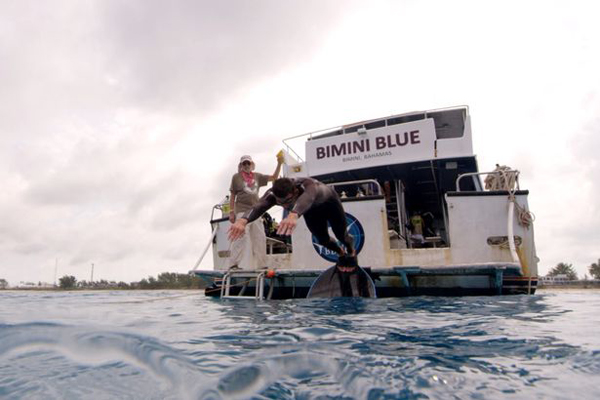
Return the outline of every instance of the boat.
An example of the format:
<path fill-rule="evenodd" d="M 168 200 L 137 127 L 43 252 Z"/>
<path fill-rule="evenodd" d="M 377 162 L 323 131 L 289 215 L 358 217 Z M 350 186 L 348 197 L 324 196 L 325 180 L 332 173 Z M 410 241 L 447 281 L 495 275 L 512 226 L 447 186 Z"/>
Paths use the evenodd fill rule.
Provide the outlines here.
<path fill-rule="evenodd" d="M 518 170 L 499 165 L 492 171 L 480 173 L 476 156 L 473 152 L 471 122 L 468 105 L 412 112 L 358 122 L 293 137 L 283 140 L 285 160 L 283 177 L 312 177 L 335 188 L 340 196 L 347 217 L 349 233 L 353 236 L 359 263 L 375 283 L 377 297 L 397 297 L 427 295 L 453 296 L 535 294 L 538 282 L 537 258 L 534 240 L 533 215 L 528 206 L 528 190 L 521 189 Z M 286 299 L 306 297 L 313 283 L 323 271 L 335 264 L 337 255 L 319 245 L 312 236 L 301 218 L 291 238 L 278 237 L 272 228 L 272 215 L 265 215 L 267 266 L 257 270 L 228 270 L 228 200 L 224 199 L 214 206 L 210 222 L 212 234 L 203 254 L 190 272 L 206 281 L 205 295 L 224 298 Z M 214 270 L 199 270 L 197 265 L 211 247 Z"/>

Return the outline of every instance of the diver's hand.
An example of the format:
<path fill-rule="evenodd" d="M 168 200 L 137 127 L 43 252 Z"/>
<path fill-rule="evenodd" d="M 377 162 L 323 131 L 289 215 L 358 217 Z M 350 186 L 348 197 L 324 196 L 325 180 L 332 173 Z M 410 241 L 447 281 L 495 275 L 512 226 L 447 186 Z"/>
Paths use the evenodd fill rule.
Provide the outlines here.
<path fill-rule="evenodd" d="M 297 224 L 298 215 L 294 212 L 290 212 L 286 218 L 282 220 L 277 231 L 278 236 L 279 235 L 285 235 L 290 236 L 294 230 Z"/>
<path fill-rule="evenodd" d="M 245 231 L 245 228 L 248 222 L 248 220 L 244 218 L 239 218 L 235 223 L 231 225 L 228 231 L 228 238 L 230 241 L 234 241 L 240 238 L 244 235 Z"/>

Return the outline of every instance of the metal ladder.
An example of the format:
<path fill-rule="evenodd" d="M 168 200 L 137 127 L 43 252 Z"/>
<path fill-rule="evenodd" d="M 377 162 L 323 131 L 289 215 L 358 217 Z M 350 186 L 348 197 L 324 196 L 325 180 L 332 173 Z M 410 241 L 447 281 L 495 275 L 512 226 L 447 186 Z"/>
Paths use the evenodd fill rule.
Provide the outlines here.
<path fill-rule="evenodd" d="M 264 293 L 265 275 L 266 271 L 243 271 L 234 270 L 226 273 L 223 277 L 221 285 L 221 293 L 220 298 L 244 299 L 243 298 L 249 299 L 264 300 Z M 247 278 L 248 280 L 237 295 L 230 295 L 231 281 L 232 278 Z M 243 296 L 248 284 L 252 279 L 256 279 L 255 296 Z"/>

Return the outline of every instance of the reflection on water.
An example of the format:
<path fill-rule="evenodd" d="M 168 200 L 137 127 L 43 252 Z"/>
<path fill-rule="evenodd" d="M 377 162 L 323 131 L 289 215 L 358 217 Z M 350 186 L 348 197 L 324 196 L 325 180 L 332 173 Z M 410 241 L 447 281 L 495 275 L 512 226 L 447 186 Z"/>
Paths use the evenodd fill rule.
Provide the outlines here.
<path fill-rule="evenodd" d="M 398 299 L 327 299 L 260 302 L 252 300 L 214 300 L 192 292 L 0 292 L 0 398 L 195 398 L 213 399 L 280 398 L 439 398 L 458 397 L 495 398 L 508 396 L 548 398 L 597 398 L 600 392 L 595 383 L 600 369 L 600 336 L 595 331 L 600 325 L 600 293 L 593 291 L 548 292 L 533 296 L 447 298 L 421 297 Z"/>

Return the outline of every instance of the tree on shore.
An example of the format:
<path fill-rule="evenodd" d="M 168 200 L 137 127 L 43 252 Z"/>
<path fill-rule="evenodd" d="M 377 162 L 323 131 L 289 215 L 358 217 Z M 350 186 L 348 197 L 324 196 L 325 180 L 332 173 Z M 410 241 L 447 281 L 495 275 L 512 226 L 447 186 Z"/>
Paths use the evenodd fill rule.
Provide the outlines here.
<path fill-rule="evenodd" d="M 128 283 L 124 282 L 108 281 L 103 279 L 91 282 L 84 280 L 78 281 L 73 275 L 65 275 L 59 279 L 59 288 L 64 290 L 69 289 L 98 290 L 97 289 L 111 290 L 152 289 L 201 289 L 206 287 L 206 283 L 200 278 L 194 275 L 179 273 L 163 272 L 156 277 L 150 276 L 141 280 L 142 281 Z M 0 279 L 0 289 L 4 289 L 3 285 L 8 286 L 8 282 L 4 279 Z"/>
<path fill-rule="evenodd" d="M 0 289 L 6 289 L 8 287 L 8 283 L 5 279 L 1 278 L 3 279 L 0 279 Z"/>
<path fill-rule="evenodd" d="M 595 279 L 600 280 L 600 260 L 599 258 L 597 263 L 592 263 L 588 268 L 588 270 L 593 279 Z"/>
<path fill-rule="evenodd" d="M 188 274 L 164 272 L 159 274 L 157 278 L 150 276 L 141 280 L 138 284 L 139 289 L 184 289 L 201 288 L 205 286 L 199 277 Z"/>
<path fill-rule="evenodd" d="M 59 279 L 59 285 L 61 289 L 70 289 L 75 287 L 76 285 L 77 280 L 74 276 L 70 276 L 66 275 Z"/>
<path fill-rule="evenodd" d="M 578 279 L 577 274 L 574 268 L 573 268 L 572 264 L 569 264 L 561 262 L 551 269 L 547 276 L 549 276 L 566 275 L 568 280 L 576 280 Z"/>

